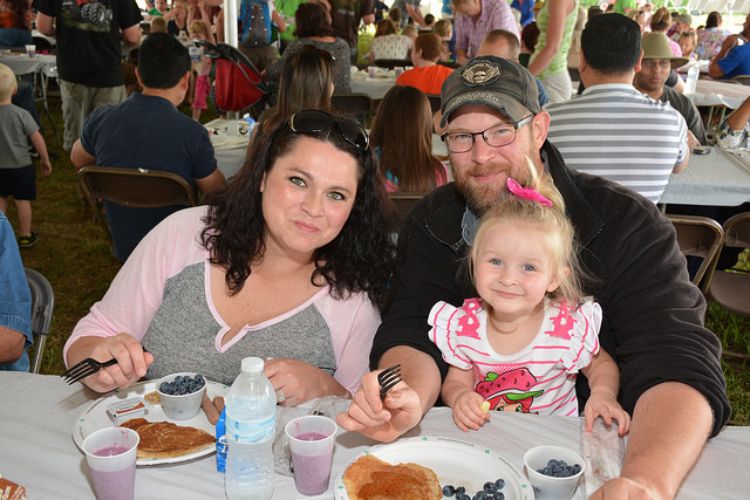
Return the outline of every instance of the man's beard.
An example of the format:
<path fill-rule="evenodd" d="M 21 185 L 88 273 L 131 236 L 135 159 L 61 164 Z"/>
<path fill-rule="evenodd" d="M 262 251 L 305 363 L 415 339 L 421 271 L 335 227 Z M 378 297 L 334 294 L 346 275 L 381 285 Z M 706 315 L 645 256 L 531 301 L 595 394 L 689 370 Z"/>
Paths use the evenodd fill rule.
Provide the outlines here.
<path fill-rule="evenodd" d="M 469 182 L 471 178 L 472 174 L 479 173 L 483 170 L 498 171 L 503 167 L 499 167 L 496 169 L 482 169 L 476 168 L 469 171 L 462 175 L 456 175 L 456 170 L 453 168 L 454 181 L 460 193 L 464 198 L 469 209 L 477 216 L 482 216 L 486 211 L 502 202 L 509 194 L 503 180 L 501 186 L 496 183 L 478 186 L 474 185 Z"/>

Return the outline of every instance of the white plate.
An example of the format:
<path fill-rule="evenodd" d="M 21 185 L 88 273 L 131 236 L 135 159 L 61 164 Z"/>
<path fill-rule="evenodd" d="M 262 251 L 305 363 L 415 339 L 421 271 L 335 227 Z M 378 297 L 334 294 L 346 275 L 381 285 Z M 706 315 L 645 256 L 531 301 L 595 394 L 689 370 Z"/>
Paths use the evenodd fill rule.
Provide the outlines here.
<path fill-rule="evenodd" d="M 115 426 L 106 413 L 106 407 L 112 403 L 138 397 L 142 398 L 146 394 L 155 390 L 158 382 L 156 380 L 136 384 L 126 391 L 117 392 L 109 396 L 98 399 L 84 411 L 76 422 L 73 432 L 73 440 L 80 450 L 84 439 L 93 432 L 100 429 Z M 147 412 L 142 417 L 152 422 L 166 421 L 175 423 L 179 425 L 190 426 L 204 430 L 213 436 L 215 435 L 215 426 L 210 423 L 202 410 L 192 419 L 176 421 L 166 417 L 160 405 L 153 405 L 146 402 Z M 215 453 L 215 446 L 190 454 L 177 457 L 154 459 L 156 458 L 138 458 L 136 465 L 153 465 L 182 462 Z M 219 383 L 207 381 L 207 395 L 212 399 L 217 396 L 225 396 L 228 387 Z"/>
<path fill-rule="evenodd" d="M 505 487 L 501 490 L 505 495 L 506 500 L 534 500 L 534 492 L 527 478 L 506 460 L 492 449 L 449 438 L 423 436 L 419 437 L 403 439 L 391 444 L 377 446 L 367 449 L 360 455 L 371 454 L 392 464 L 411 462 L 430 468 L 437 474 L 441 487 L 450 484 L 456 487 L 464 486 L 470 497 L 483 488 L 484 483 L 501 478 L 505 480 Z M 349 500 L 341 473 L 338 478 L 334 487 L 335 500 Z"/>

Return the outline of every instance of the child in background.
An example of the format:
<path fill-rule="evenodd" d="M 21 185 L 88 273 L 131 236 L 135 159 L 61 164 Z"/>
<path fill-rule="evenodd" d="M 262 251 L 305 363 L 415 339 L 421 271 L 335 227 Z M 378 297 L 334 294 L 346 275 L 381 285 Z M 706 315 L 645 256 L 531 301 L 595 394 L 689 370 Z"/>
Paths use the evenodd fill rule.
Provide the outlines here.
<path fill-rule="evenodd" d="M 45 142 L 36 123 L 29 112 L 12 104 L 11 99 L 17 88 L 17 82 L 14 74 L 8 66 L 0 63 L 0 211 L 6 214 L 8 198 L 12 196 L 17 209 L 20 227 L 18 241 L 19 247 L 26 248 L 33 246 L 39 237 L 31 231 L 32 219 L 31 201 L 36 199 L 35 170 L 29 152 L 29 139 L 40 156 L 42 173 L 47 177 L 52 171 Z"/>
<path fill-rule="evenodd" d="M 682 51 L 682 56 L 688 58 L 692 61 L 697 60 L 697 56 L 694 51 L 695 51 L 697 43 L 697 33 L 694 31 L 684 31 L 679 35 L 678 43 Z"/>
<path fill-rule="evenodd" d="M 193 70 L 196 75 L 193 101 L 192 106 L 192 118 L 197 121 L 200 121 L 200 117 L 203 110 L 207 109 L 207 100 L 210 90 L 209 74 L 212 66 L 212 61 L 205 53 L 205 48 L 200 46 L 200 53 L 199 60 L 193 62 Z M 189 27 L 190 39 L 206 41 L 213 44 L 213 37 L 210 32 L 210 26 L 204 20 L 194 20 Z"/>
<path fill-rule="evenodd" d="M 445 360 L 451 365 L 441 391 L 442 400 L 453 409 L 453 420 L 461 430 L 478 429 L 489 419 L 489 410 L 579 416 L 575 384 L 576 374 L 579 370 L 587 376 L 591 394 L 584 409 L 586 431 L 591 431 L 596 416 L 602 416 L 607 425 L 617 419 L 619 435 L 624 435 L 629 427 L 629 416 L 618 403 L 619 370 L 612 358 L 599 347 L 598 334 L 602 318 L 601 307 L 590 298 L 583 298 L 580 286 L 580 265 L 577 261 L 573 227 L 566 215 L 562 197 L 547 173 L 541 178 L 529 160 L 528 186 L 522 186 L 514 179 L 508 177 L 506 197 L 482 217 L 468 257 L 468 263 L 479 298 L 468 299 L 458 308 L 444 302 L 435 303 L 429 315 L 430 338 L 440 349 Z M 474 137 L 458 132 L 450 142 L 463 141 L 470 147 Z M 512 133 L 512 127 L 503 125 L 507 133 Z M 500 130 L 485 132 L 496 136 Z"/>
<path fill-rule="evenodd" d="M 167 25 L 167 21 L 162 17 L 153 17 L 150 22 L 150 29 L 149 33 L 168 33 Z"/>
<path fill-rule="evenodd" d="M 453 35 L 452 23 L 450 19 L 441 19 L 435 23 L 434 33 L 441 37 L 443 48 L 440 60 L 443 61 L 449 61 L 453 60 L 453 56 L 451 47 L 451 43 Z"/>

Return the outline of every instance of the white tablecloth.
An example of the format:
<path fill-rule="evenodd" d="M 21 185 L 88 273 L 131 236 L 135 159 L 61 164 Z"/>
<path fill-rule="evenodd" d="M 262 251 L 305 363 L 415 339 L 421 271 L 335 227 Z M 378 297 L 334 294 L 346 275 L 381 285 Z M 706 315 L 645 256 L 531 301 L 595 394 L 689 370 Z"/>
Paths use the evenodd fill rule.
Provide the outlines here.
<path fill-rule="evenodd" d="M 377 78 L 363 77 L 358 75 L 356 78 L 352 75 L 351 82 L 351 93 L 360 93 L 368 95 L 373 100 L 379 100 L 383 99 L 385 95 L 395 84 L 395 78 Z"/>
<path fill-rule="evenodd" d="M 680 173 L 671 176 L 667 187 L 660 201 L 669 204 L 703 205 L 714 206 L 736 206 L 750 200 L 750 161 L 748 157 L 742 158 L 735 154 L 711 146 L 711 152 L 707 155 L 702 155 L 691 154 L 687 168 Z"/>
<path fill-rule="evenodd" d="M 0 474 L 27 487 L 31 499 L 86 499 L 94 497 L 86 473 L 85 459 L 72 440 L 71 432 L 80 414 L 96 399 L 95 395 L 78 384 L 67 386 L 59 377 L 0 371 Z M 490 423 L 479 432 L 461 433 L 451 421 L 449 408 L 438 408 L 430 411 L 420 426 L 408 435 L 438 435 L 472 442 L 495 449 L 521 471 L 523 453 L 530 447 L 543 444 L 554 444 L 582 451 L 580 421 L 574 418 L 558 417 L 543 417 L 514 414 L 494 414 Z M 747 465 L 750 461 L 750 427 L 735 427 L 726 429 L 707 445 L 697 465 L 691 472 L 678 495 L 679 499 L 746 498 L 750 489 L 750 476 L 747 472 Z M 182 499 L 223 498 L 223 476 L 215 471 L 215 460 L 213 455 L 187 463 L 137 468 L 135 498 Z M 354 433 L 346 433 L 338 435 L 330 488 L 349 462 L 373 443 Z M 302 497 L 295 491 L 292 478 L 276 475 L 274 498 L 283 500 Z M 332 498 L 332 489 L 326 493 L 316 498 Z"/>
<path fill-rule="evenodd" d="M 46 66 L 56 66 L 56 56 L 52 55 L 42 55 L 38 54 L 31 58 L 25 54 L 5 53 L 0 55 L 0 62 L 9 66 L 16 75 L 22 75 L 39 71 Z"/>
<path fill-rule="evenodd" d="M 696 92 L 692 94 L 685 94 L 698 106 L 725 106 L 732 109 L 736 108 L 748 97 L 750 97 L 750 86 L 718 80 L 699 79 L 696 84 Z"/>

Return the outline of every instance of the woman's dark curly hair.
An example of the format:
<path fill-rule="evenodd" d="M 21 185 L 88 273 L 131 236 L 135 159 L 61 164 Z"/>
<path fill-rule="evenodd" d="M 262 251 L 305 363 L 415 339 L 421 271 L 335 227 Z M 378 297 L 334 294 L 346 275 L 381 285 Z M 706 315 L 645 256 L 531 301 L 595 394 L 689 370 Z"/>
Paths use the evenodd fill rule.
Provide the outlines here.
<path fill-rule="evenodd" d="M 334 31 L 331 25 L 330 17 L 322 5 L 315 3 L 304 3 L 300 5 L 295 13 L 295 21 L 296 25 L 294 35 L 298 38 L 304 38 L 314 36 L 334 36 Z"/>
<path fill-rule="evenodd" d="M 395 250 L 391 235 L 395 229 L 395 212 L 385 193 L 383 177 L 379 174 L 372 150 L 363 151 L 346 141 L 335 127 L 328 133 L 296 133 L 291 130 L 288 120 L 273 123 L 252 140 L 246 161 L 238 174 L 224 187 L 206 196 L 210 211 L 204 220 L 206 226 L 202 233 L 202 243 L 210 254 L 210 262 L 226 267 L 226 282 L 231 294 L 240 291 L 251 272 L 251 266 L 262 261 L 265 251 L 266 226 L 262 211 L 262 195 L 260 188 L 264 175 L 271 170 L 277 159 L 291 150 L 304 135 L 330 143 L 340 150 L 350 154 L 358 161 L 359 175 L 357 191 L 350 215 L 339 234 L 328 244 L 314 251 L 315 270 L 310 279 L 314 285 L 320 276 L 330 285 L 333 297 L 340 299 L 351 293 L 366 292 L 374 303 L 382 306 L 385 302 L 386 289 L 393 265 Z"/>

